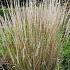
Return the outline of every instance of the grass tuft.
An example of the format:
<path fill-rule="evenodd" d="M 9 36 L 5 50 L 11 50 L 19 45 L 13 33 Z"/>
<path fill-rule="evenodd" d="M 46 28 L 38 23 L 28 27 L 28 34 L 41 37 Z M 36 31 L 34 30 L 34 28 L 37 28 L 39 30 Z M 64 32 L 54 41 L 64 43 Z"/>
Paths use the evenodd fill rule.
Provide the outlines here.
<path fill-rule="evenodd" d="M 2 55 L 2 59 L 6 60 L 6 61 L 12 65 L 9 70 L 59 70 L 60 68 L 60 64 L 59 60 L 62 56 L 63 46 L 65 39 L 68 38 L 70 31 L 70 27 L 69 29 L 70 23 L 69 25 L 70 21 L 69 17 L 70 13 L 69 14 L 70 10 L 66 12 L 66 6 L 61 7 L 61 5 L 56 2 L 53 1 L 55 0 L 52 0 L 47 6 L 46 3 L 43 5 L 39 5 L 39 7 L 30 3 L 29 8 L 28 6 L 24 7 L 19 7 L 19 5 L 15 5 L 15 9 L 11 4 L 11 8 L 8 8 L 8 13 L 5 13 L 5 11 L 4 7 L 2 7 L 4 15 L 4 17 L 3 19 L 0 15 L 0 49 L 1 47 L 0 54 Z M 67 6 L 67 3 L 66 4 Z"/>

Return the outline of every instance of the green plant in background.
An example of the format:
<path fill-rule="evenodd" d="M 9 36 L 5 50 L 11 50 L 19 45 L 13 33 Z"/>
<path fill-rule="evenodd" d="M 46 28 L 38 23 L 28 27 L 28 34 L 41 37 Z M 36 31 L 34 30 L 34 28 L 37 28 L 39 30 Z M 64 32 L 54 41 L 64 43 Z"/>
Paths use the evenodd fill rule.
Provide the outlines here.
<path fill-rule="evenodd" d="M 0 9 L 0 15 L 3 16 L 4 16 L 3 11 L 4 10 Z"/>
<path fill-rule="evenodd" d="M 63 51 L 63 58 L 62 65 L 64 70 L 69 70 L 70 68 L 70 37 L 68 37 L 65 41 Z"/>
<path fill-rule="evenodd" d="M 66 56 L 68 58 L 69 51 L 67 53 L 66 49 L 68 48 L 69 49 L 69 47 L 67 47 L 69 41 L 68 40 L 70 39 L 67 39 L 69 34 L 69 22 L 70 22 L 68 17 L 69 13 L 69 10 L 66 14 L 66 7 L 65 5 L 64 10 L 59 4 L 58 6 L 56 2 L 54 6 L 54 4 L 53 0 L 52 0 L 48 6 L 45 3 L 44 6 L 41 5 L 38 7 L 31 5 L 30 6 L 25 8 L 26 7 L 19 8 L 21 7 L 15 6 L 14 11 L 12 6 L 10 9 L 8 7 L 8 14 L 6 13 L 4 8 L 2 8 L 3 10 L 4 16 L 5 18 L 0 17 L 0 48 L 1 59 L 7 60 L 5 61 L 13 65 L 8 68 L 7 66 L 7 70 L 61 70 L 61 67 L 63 70 L 63 66 L 60 66 L 62 62 L 62 61 L 66 60 Z M 63 56 L 65 57 L 63 60 Z M 69 65 L 68 63 L 67 65 Z"/>
<path fill-rule="evenodd" d="M 4 8 L 4 11 L 1 7 L 0 10 L 0 16 L 4 18 L 6 18 L 4 16 L 9 15 L 9 12 L 7 8 Z M 7 15 L 5 15 L 5 14 L 6 14 Z"/>

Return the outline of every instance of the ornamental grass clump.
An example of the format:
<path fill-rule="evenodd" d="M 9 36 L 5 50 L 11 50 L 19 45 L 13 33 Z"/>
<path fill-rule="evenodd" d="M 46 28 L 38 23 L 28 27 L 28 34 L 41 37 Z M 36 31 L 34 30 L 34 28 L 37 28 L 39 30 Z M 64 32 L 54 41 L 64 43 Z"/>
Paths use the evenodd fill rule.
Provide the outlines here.
<path fill-rule="evenodd" d="M 0 45 L 1 45 L 0 47 L 2 52 L 0 52 L 1 56 L 1 58 L 7 62 L 11 65 L 13 66 L 10 66 L 10 69 L 7 67 L 9 70 L 55 70 L 55 69 L 59 70 L 59 63 L 58 58 L 59 60 L 58 56 L 60 55 L 61 57 L 60 53 L 60 49 L 63 50 L 60 48 L 63 48 L 62 46 L 64 38 L 66 37 L 64 36 L 68 37 L 70 30 L 69 32 L 69 27 L 70 23 L 69 25 L 70 19 L 69 20 L 68 15 L 70 15 L 70 9 L 67 13 L 66 10 L 66 5 L 65 7 L 61 7 L 60 3 L 59 5 L 55 0 L 50 0 L 49 4 L 47 5 L 46 3 L 42 4 L 41 3 L 38 7 L 31 2 L 30 2 L 29 6 L 23 7 L 25 6 L 21 7 L 20 8 L 19 4 L 14 3 L 15 7 L 13 9 L 12 3 L 10 9 L 8 6 L 7 10 L 8 8 L 8 13 L 5 13 L 5 9 L 2 5 L 2 9 L 4 14 L 4 18 L 3 19 L 0 15 Z M 63 30 L 63 31 L 60 32 L 62 33 L 60 34 L 59 34 L 61 29 L 62 30 Z M 68 18 L 68 22 L 67 20 Z M 63 32 L 64 31 L 64 35 Z M 60 44 L 60 47 L 59 46 Z"/>

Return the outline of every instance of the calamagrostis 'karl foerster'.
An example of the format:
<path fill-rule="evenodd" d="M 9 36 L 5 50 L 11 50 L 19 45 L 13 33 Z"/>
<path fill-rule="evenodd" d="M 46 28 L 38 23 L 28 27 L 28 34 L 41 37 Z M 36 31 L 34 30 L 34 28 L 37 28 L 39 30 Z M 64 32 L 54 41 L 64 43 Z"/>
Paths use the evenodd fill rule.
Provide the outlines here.
<path fill-rule="evenodd" d="M 59 5 L 55 0 L 50 0 L 48 6 L 46 2 L 42 4 L 41 4 L 37 7 L 34 3 L 30 2 L 28 7 L 26 4 L 26 7 L 20 7 L 18 3 L 17 5 L 14 0 L 14 4 L 15 6 L 14 9 L 11 3 L 10 5 L 10 9 L 8 6 L 7 11 L 8 12 L 6 12 L 4 7 L 2 5 L 2 9 L 4 13 L 4 18 L 0 17 L 0 32 L 1 42 L 2 40 L 1 46 L 3 51 L 2 54 L 3 58 L 9 62 L 9 63 L 15 65 L 12 68 L 12 70 L 14 69 L 17 70 L 55 70 L 56 67 L 54 66 L 57 66 L 58 52 L 59 51 L 58 48 L 60 48 L 56 45 L 61 43 L 57 42 L 57 34 L 60 29 L 62 25 L 65 26 L 66 30 L 65 28 L 65 33 L 67 37 L 69 33 L 70 20 L 69 18 L 67 22 L 67 20 L 70 10 L 67 12 L 66 11 L 66 6 L 61 7 L 60 3 Z M 59 38 L 59 39 L 60 40 L 62 37 Z M 66 4 L 67 6 L 67 3 Z"/>

